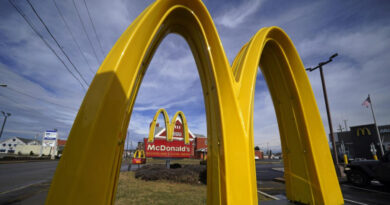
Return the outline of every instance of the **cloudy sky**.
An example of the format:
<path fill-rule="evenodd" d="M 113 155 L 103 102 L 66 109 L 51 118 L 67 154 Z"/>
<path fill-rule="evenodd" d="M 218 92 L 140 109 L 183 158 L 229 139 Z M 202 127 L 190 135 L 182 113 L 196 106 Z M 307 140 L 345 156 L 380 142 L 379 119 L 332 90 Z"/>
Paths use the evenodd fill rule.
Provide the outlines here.
<path fill-rule="evenodd" d="M 12 0 L 21 14 L 8 1 L 2 0 L 0 4 L 0 83 L 8 86 L 0 88 L 0 109 L 11 113 L 4 130 L 3 137 L 19 136 L 31 138 L 47 129 L 58 128 L 61 138 L 66 138 L 68 134 L 86 91 L 83 87 L 90 83 L 101 62 L 119 37 L 137 16 L 153 1 L 147 0 L 39 0 Z M 340 55 L 324 68 L 334 128 L 347 119 L 348 126 L 372 123 L 370 110 L 360 105 L 370 93 L 379 125 L 390 124 L 390 12 L 390 3 L 386 1 L 353 0 L 341 1 L 283 1 L 279 0 L 243 1 L 208 1 L 204 1 L 216 25 L 228 58 L 231 63 L 237 52 L 260 28 L 268 26 L 278 26 L 284 29 L 293 41 L 306 67 L 313 67 L 336 52 Z M 182 110 L 188 119 L 189 126 L 193 133 L 206 134 L 206 123 L 202 91 L 197 69 L 191 53 L 184 39 L 176 35 L 169 35 L 161 44 L 152 61 L 141 86 L 129 127 L 132 142 L 147 136 L 149 123 L 158 108 L 166 108 L 170 117 L 178 110 Z M 264 147 L 268 144 L 276 150 L 280 144 L 278 130 L 272 102 L 263 77 L 259 74 L 257 79 L 254 116 L 255 144 Z M 328 127 L 319 72 L 308 73 L 326 130 Z M 22 15 L 28 20 L 35 30 L 31 28 Z"/>

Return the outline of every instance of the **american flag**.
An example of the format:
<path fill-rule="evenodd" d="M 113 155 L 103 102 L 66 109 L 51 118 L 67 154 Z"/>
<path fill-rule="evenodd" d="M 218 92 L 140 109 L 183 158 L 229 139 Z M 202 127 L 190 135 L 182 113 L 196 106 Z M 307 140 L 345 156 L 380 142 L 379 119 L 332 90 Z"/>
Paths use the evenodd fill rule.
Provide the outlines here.
<path fill-rule="evenodd" d="M 371 103 L 370 97 L 369 94 L 367 98 L 362 104 L 362 106 L 366 106 L 368 108 Z"/>

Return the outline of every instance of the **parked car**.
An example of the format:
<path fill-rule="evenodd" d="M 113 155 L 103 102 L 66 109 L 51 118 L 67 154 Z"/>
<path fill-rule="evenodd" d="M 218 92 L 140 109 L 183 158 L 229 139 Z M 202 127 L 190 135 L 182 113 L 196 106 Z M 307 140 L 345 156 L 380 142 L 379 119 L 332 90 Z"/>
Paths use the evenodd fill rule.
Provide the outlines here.
<path fill-rule="evenodd" d="M 389 186 L 390 184 L 390 151 L 387 151 L 383 157 L 378 160 L 370 160 L 354 161 L 347 165 L 344 172 L 347 174 L 348 181 L 358 186 L 365 186 L 370 184 L 371 180 L 377 180 L 383 184 Z"/>

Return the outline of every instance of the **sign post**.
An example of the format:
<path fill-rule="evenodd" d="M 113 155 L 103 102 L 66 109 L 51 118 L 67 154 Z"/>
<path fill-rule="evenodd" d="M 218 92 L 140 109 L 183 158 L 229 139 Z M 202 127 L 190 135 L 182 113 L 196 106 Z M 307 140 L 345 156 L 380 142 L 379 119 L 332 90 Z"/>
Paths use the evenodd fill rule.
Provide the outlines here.
<path fill-rule="evenodd" d="M 56 129 L 54 130 L 46 130 L 46 133 L 45 131 L 42 143 L 42 147 L 50 147 L 50 151 L 49 154 L 51 157 L 51 159 L 54 159 L 57 151 L 57 145 L 58 133 Z"/>

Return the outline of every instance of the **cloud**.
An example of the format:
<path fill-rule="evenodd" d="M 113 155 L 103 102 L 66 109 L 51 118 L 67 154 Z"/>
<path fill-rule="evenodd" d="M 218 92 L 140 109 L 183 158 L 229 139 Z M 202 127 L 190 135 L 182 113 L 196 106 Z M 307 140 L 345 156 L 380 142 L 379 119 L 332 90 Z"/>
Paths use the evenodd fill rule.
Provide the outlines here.
<path fill-rule="evenodd" d="M 292 39 L 306 67 L 314 66 L 335 52 L 340 54 L 334 61 L 324 67 L 325 77 L 334 127 L 345 118 L 350 125 L 354 125 L 373 122 L 369 110 L 360 105 L 370 92 L 379 124 L 390 124 L 388 104 L 390 97 L 388 93 L 390 73 L 388 68 L 390 34 L 388 6 L 384 6 L 382 2 L 319 2 L 295 1 L 281 4 L 277 1 L 248 1 L 233 2 L 204 1 L 215 21 L 228 58 L 231 62 L 240 49 L 261 27 L 274 25 L 282 27 Z M 0 109 L 13 113 L 7 122 L 4 136 L 14 136 L 33 137 L 36 132 L 42 133 L 46 129 L 58 128 L 62 137 L 67 137 L 85 93 L 76 80 L 70 75 L 59 61 L 28 26 L 21 16 L 5 1 L 0 1 L 0 83 L 8 84 L 10 88 L 37 97 L 33 98 L 6 88 L 0 88 Z M 159 47 L 147 71 L 140 88 L 135 104 L 129 127 L 131 138 L 134 143 L 147 135 L 150 121 L 158 108 L 165 107 L 171 115 L 178 110 L 183 110 L 194 133 L 207 134 L 206 120 L 202 90 L 195 62 L 188 46 L 184 39 L 175 35 L 168 35 Z M 91 66 L 94 73 L 97 70 L 103 57 L 99 52 L 97 61 L 86 34 L 82 28 L 72 1 L 57 1 L 58 5 L 87 58 L 88 64 L 83 58 L 51 1 L 31 1 L 44 21 L 88 82 L 92 80 L 94 74 L 89 69 L 88 62 Z M 100 0 L 87 3 L 105 55 L 129 25 L 153 1 L 119 0 L 107 1 Z M 281 145 L 273 105 L 264 80 L 259 74 L 256 90 L 254 113 L 255 144 L 273 147 Z M 312 72 L 308 74 L 326 130 L 327 122 L 321 84 L 318 72 Z M 45 38 L 59 52 L 52 40 L 24 1 L 15 1 L 31 20 Z M 94 34 L 83 3 L 76 1 L 81 17 L 86 24 L 86 29 L 95 49 L 99 49 L 98 42 Z"/>
<path fill-rule="evenodd" d="M 388 61 L 390 55 L 387 51 L 390 49 L 390 45 L 385 43 L 390 41 L 390 26 L 381 26 L 373 24 L 374 25 L 362 25 L 362 27 L 356 30 L 333 32 L 325 32 L 313 39 L 297 44 L 300 51 L 304 59 L 315 58 L 318 56 L 328 57 L 331 53 L 329 51 L 338 52 L 339 56 L 335 58 L 333 62 L 323 67 L 324 71 L 333 123 L 335 128 L 339 124 L 344 125 L 342 120 L 348 120 L 349 126 L 372 123 L 372 118 L 369 112 L 360 105 L 369 93 L 373 97 L 373 101 L 379 124 L 385 124 L 390 122 L 389 118 L 390 112 L 388 108 L 388 103 L 390 96 L 386 93 L 390 89 L 390 85 L 386 83 L 390 76 L 390 72 L 387 68 Z M 326 128 L 328 131 L 328 126 L 323 97 L 320 77 L 318 72 L 308 73 L 323 119 Z"/>
<path fill-rule="evenodd" d="M 259 9 L 263 2 L 262 0 L 250 0 L 246 1 L 239 6 L 233 5 L 228 9 L 225 9 L 225 11 L 221 12 L 221 15 L 216 17 L 215 20 L 216 23 L 224 26 L 230 28 L 234 28 L 236 27 L 245 21 L 247 17 L 248 17 L 254 13 Z"/>

